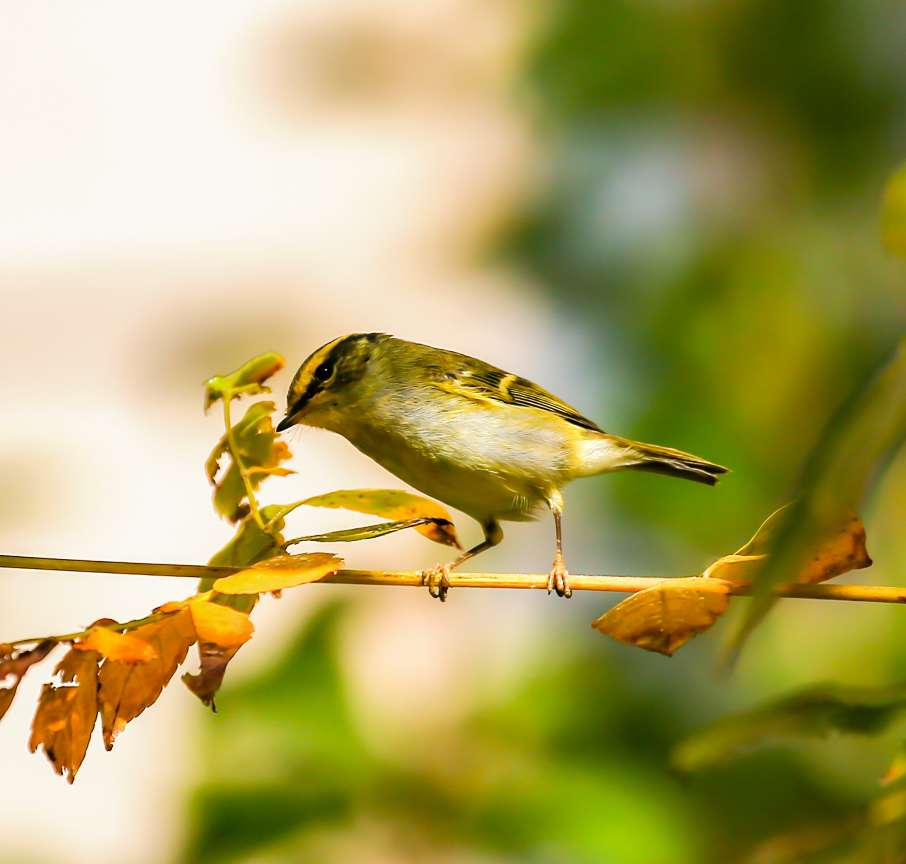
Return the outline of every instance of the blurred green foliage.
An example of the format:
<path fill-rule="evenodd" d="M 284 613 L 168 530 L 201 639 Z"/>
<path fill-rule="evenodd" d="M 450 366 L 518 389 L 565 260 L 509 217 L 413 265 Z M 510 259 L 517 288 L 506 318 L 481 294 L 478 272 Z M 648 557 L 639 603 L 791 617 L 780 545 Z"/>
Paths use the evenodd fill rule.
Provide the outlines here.
<path fill-rule="evenodd" d="M 185 861 L 232 862 L 344 861 L 358 845 L 343 842 L 350 832 L 364 831 L 363 846 L 392 860 L 611 861 L 643 864 L 654 861 L 687 862 L 732 860 L 751 838 L 789 825 L 793 802 L 807 800 L 809 816 L 843 811 L 845 799 L 822 788 L 803 765 L 784 753 L 687 781 L 667 769 L 671 749 L 691 723 L 696 710 L 673 700 L 671 694 L 626 680 L 617 666 L 593 649 L 561 666 L 537 669 L 516 690 L 480 705 L 456 732 L 414 748 L 403 763 L 383 757 L 367 744 L 349 702 L 338 650 L 345 608 L 323 606 L 277 663 L 244 685 L 227 687 L 219 699 L 219 715 L 208 721 L 207 778 L 195 797 L 196 828 Z M 785 782 L 766 800 L 760 800 L 764 783 L 782 773 Z M 374 824 L 383 830 L 370 838 Z"/>
<path fill-rule="evenodd" d="M 808 456 L 846 397 L 906 331 L 906 266 L 880 244 L 880 210 L 883 185 L 906 155 L 906 7 L 883 0 L 740 0 L 735 3 L 571 0 L 551 4 L 530 48 L 519 89 L 533 112 L 551 178 L 496 241 L 500 256 L 548 286 L 560 325 L 587 349 L 589 414 L 618 433 L 692 450 L 734 469 L 717 491 L 640 476 L 615 476 L 576 490 L 570 531 L 597 545 L 580 552 L 607 572 L 616 549 L 627 571 L 658 566 L 687 573 L 739 543 L 795 490 Z M 715 639 L 698 640 L 670 662 L 577 631 L 575 599 L 567 622 L 555 614 L 537 642 L 552 649 L 546 664 L 528 664 L 502 691 L 477 692 L 464 720 L 432 742 L 411 742 L 405 754 L 373 746 L 381 726 L 354 711 L 347 694 L 349 672 L 339 658 L 348 608 L 322 608 L 273 668 L 223 693 L 218 716 L 208 720 L 204 778 L 194 798 L 194 832 L 184 860 L 280 862 L 311 860 L 613 862 L 896 861 L 880 832 L 815 859 L 826 832 L 877 823 L 878 782 L 903 731 L 894 724 L 889 737 L 780 742 L 684 776 L 671 767 L 671 754 L 688 735 L 735 708 L 757 706 L 797 686 L 829 680 L 843 687 L 895 686 L 906 677 L 903 610 L 790 601 L 771 614 L 731 679 L 712 676 Z M 895 584 L 906 561 L 902 517 L 866 514 L 873 581 Z"/>
<path fill-rule="evenodd" d="M 900 49 L 906 29 L 906 8 L 885 2 L 749 0 L 736 3 L 556 2 L 531 58 L 525 85 L 547 134 L 553 179 L 503 239 L 511 260 L 538 273 L 581 327 L 605 379 L 620 381 L 611 400 L 594 415 L 641 440 L 669 440 L 731 466 L 744 482 L 728 484 L 723 507 L 704 523 L 692 507 L 677 513 L 676 501 L 702 501 L 702 490 L 665 491 L 657 484 L 614 478 L 618 502 L 659 529 L 712 544 L 748 513 L 768 511 L 790 489 L 790 479 L 845 394 L 887 353 L 906 322 L 903 266 L 884 254 L 877 235 L 882 184 L 906 154 L 906 54 Z"/>

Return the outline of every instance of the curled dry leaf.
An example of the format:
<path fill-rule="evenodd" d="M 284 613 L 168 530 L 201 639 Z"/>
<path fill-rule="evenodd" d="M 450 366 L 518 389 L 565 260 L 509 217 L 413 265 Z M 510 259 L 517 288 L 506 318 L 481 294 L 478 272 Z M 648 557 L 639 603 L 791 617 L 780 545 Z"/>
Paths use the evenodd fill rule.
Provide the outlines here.
<path fill-rule="evenodd" d="M 52 640 L 45 640 L 33 648 L 26 650 L 16 650 L 8 646 L 0 645 L 0 719 L 4 716 L 15 696 L 19 683 L 30 667 L 44 659 L 57 643 Z"/>
<path fill-rule="evenodd" d="M 461 548 L 453 523 L 447 510 L 437 502 L 402 490 L 358 489 L 354 490 L 340 490 L 307 499 L 301 503 L 308 506 L 343 509 L 379 516 L 399 521 L 421 518 L 427 518 L 438 521 L 416 527 L 417 531 L 435 542 Z"/>
<path fill-rule="evenodd" d="M 204 406 L 206 412 L 217 400 L 238 392 L 250 394 L 268 392 L 262 383 L 282 369 L 285 362 L 283 357 L 276 353 L 271 352 L 256 356 L 229 374 L 214 376 L 205 382 L 205 399 Z"/>
<path fill-rule="evenodd" d="M 32 726 L 29 748 L 33 753 L 41 746 L 57 774 L 67 774 L 68 783 L 73 782 L 85 756 L 98 713 L 98 666 L 101 656 L 96 651 L 73 649 L 66 654 L 55 670 L 60 677 L 60 685 L 44 684 Z"/>
<path fill-rule="evenodd" d="M 179 665 L 183 662 L 189 648 L 196 638 L 192 617 L 188 609 L 183 608 L 133 630 L 133 635 L 151 645 L 157 656 L 152 660 L 138 664 L 107 660 L 102 666 L 99 677 L 99 702 L 105 747 L 110 751 L 116 737 L 130 721 L 155 702 Z"/>
<path fill-rule="evenodd" d="M 199 645 L 200 670 L 198 674 L 185 673 L 182 677 L 182 681 L 205 705 L 211 707 L 216 713 L 215 696 L 220 688 L 228 665 L 238 651 L 240 646 L 227 648 L 211 643 Z"/>
<path fill-rule="evenodd" d="M 857 514 L 850 512 L 835 526 L 828 530 L 800 557 L 801 563 L 800 572 L 789 582 L 813 584 L 825 581 L 852 570 L 868 567 L 873 563 L 866 549 L 866 534 L 863 522 Z M 735 584 L 747 584 L 754 578 L 769 556 L 775 541 L 785 527 L 784 522 L 791 512 L 790 505 L 786 505 L 770 515 L 750 540 L 734 554 L 720 558 L 704 571 L 703 576 L 722 579 Z"/>
<path fill-rule="evenodd" d="M 338 570 L 342 564 L 342 559 L 331 553 L 308 553 L 306 554 L 278 556 L 261 562 L 248 569 L 218 579 L 214 584 L 214 590 L 224 594 L 250 594 L 280 590 L 317 581 Z"/>
<path fill-rule="evenodd" d="M 86 636 L 73 644 L 72 648 L 78 651 L 95 652 L 110 660 L 126 663 L 143 663 L 148 662 L 156 658 L 156 653 L 151 645 L 139 637 L 131 633 L 121 633 L 104 626 L 92 626 Z"/>
<path fill-rule="evenodd" d="M 704 581 L 701 576 L 665 580 L 662 584 L 639 592 L 623 600 L 592 623 L 595 629 L 621 642 L 670 656 L 692 638 L 710 627 L 727 610 L 729 603 L 729 585 L 717 580 Z"/>

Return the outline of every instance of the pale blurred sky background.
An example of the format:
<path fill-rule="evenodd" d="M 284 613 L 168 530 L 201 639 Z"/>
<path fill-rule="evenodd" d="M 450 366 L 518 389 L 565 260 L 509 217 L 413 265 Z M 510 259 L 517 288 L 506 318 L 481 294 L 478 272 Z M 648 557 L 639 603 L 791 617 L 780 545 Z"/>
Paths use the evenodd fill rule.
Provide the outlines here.
<path fill-rule="evenodd" d="M 201 381 L 267 349 L 284 353 L 290 367 L 274 381 L 279 403 L 293 369 L 314 348 L 344 332 L 381 330 L 473 354 L 537 380 L 617 432 L 638 434 L 730 464 L 736 472 L 715 491 L 638 477 L 588 481 L 569 490 L 566 524 L 568 562 L 573 572 L 689 572 L 737 546 L 793 488 L 798 465 L 853 378 L 905 322 L 902 272 L 884 259 L 876 238 L 876 195 L 891 166 L 880 159 L 850 198 L 818 199 L 824 181 L 781 111 L 749 114 L 741 83 L 722 106 L 709 100 L 660 117 L 655 98 L 637 115 L 617 103 L 605 135 L 589 127 L 556 142 L 524 89 L 527 49 L 556 5 L 454 0 L 329 0 L 128 4 L 0 1 L 0 335 L 2 339 L 0 552 L 203 563 L 231 534 L 212 512 L 202 462 L 220 433 L 219 418 L 201 414 Z M 628 688 L 674 700 L 657 714 L 667 719 L 734 700 L 751 702 L 827 676 L 877 684 L 903 665 L 888 637 L 903 625 L 902 610 L 828 608 L 839 604 L 791 604 L 776 611 L 731 681 L 711 682 L 712 643 L 671 664 L 606 643 L 587 628 L 604 603 L 588 596 L 559 604 L 528 592 L 456 592 L 443 607 L 420 592 L 350 588 L 355 604 L 341 648 L 353 708 L 369 747 L 392 762 L 420 765 L 412 752 L 455 734 L 478 701 L 514 693 L 523 670 L 581 650 Z M 177 682 L 119 738 L 111 755 L 95 740 L 72 788 L 25 748 L 44 669 L 30 674 L 0 728 L 0 861 L 156 863 L 176 857 L 187 834 L 190 790 L 211 765 L 199 753 L 205 709 Z M 149 578 L 5 572 L 0 573 L 0 637 L 60 632 L 106 615 L 126 620 L 192 587 Z M 292 435 L 296 476 L 267 484 L 265 500 L 286 501 L 335 488 L 402 485 L 335 436 L 301 431 Z M 558 280 L 556 260 L 518 269 L 487 252 L 515 215 L 530 210 L 548 187 L 563 191 L 561 252 L 578 266 Z M 336 586 L 315 586 L 260 605 L 255 638 L 230 667 L 227 680 L 246 681 L 269 662 L 316 604 L 345 592 Z M 904 562 L 902 457 L 884 481 L 869 522 L 874 582 L 894 582 Z M 645 763 L 650 744 L 640 731 L 633 750 L 610 755 L 616 803 L 627 764 L 639 795 L 625 805 L 642 820 L 650 807 L 678 808 L 686 793 Z M 547 521 L 505 526 L 507 542 L 481 560 L 488 569 L 540 571 L 550 563 L 552 527 Z M 351 566 L 425 566 L 439 553 L 419 536 L 397 536 L 341 549 Z M 890 73 L 894 28 L 865 26 L 869 88 Z M 848 788 L 852 751 L 837 743 L 808 767 L 830 789 Z M 718 8 L 720 3 L 629 2 L 640 23 L 616 48 L 653 33 L 644 16 Z M 710 54 L 689 50 L 675 89 L 708 79 Z M 339 528 L 368 518 L 306 512 L 304 529 Z M 357 860 L 420 860 L 369 849 L 351 845 Z M 705 829 L 698 827 L 674 860 L 693 861 Z M 681 44 L 718 37 L 716 26 L 678 32 Z M 592 45 L 571 70 L 605 62 Z M 460 532 L 471 542 L 479 529 L 461 517 Z M 644 56 L 627 81 L 653 67 Z"/>
<path fill-rule="evenodd" d="M 441 2 L 219 2 L 189 4 L 3 3 L 0 33 L 0 289 L 4 366 L 0 394 L 5 420 L 0 452 L 4 481 L 0 542 L 5 553 L 196 562 L 207 558 L 231 533 L 212 513 L 200 463 L 220 432 L 218 418 L 201 414 L 201 381 L 263 350 L 279 350 L 296 365 L 315 347 L 343 332 L 380 330 L 473 353 L 562 386 L 582 349 L 561 332 L 536 286 L 503 270 L 475 266 L 474 247 L 487 228 L 506 213 L 536 172 L 531 136 L 508 91 L 530 14 L 513 3 Z M 106 757 L 96 739 L 75 787 L 69 789 L 23 746 L 42 676 L 26 681 L 0 730 L 4 785 L 0 835 L 7 860 L 160 861 L 178 844 L 199 704 L 177 683 Z M 456 659 L 436 636 L 437 652 L 401 672 L 397 661 L 438 628 L 469 627 L 471 656 L 500 629 L 488 616 L 477 621 L 466 598 L 437 610 L 420 595 L 374 594 L 382 613 L 360 631 L 363 691 L 376 665 L 397 672 L 362 697 L 403 713 L 432 694 L 455 702 L 455 687 L 439 686 L 438 664 L 455 674 Z M 5 573 L 0 618 L 4 637 L 65 630 L 103 615 L 129 618 L 191 587 L 152 579 Z M 399 484 L 339 439 L 307 432 L 296 436 L 296 475 L 275 495 L 291 499 L 337 487 Z M 434 550 L 418 537 L 343 549 L 352 564 L 411 567 L 433 563 Z M 309 600 L 301 596 L 259 612 L 255 647 L 230 672 L 260 663 L 281 629 L 292 626 Z M 541 568 L 551 552 L 546 522 L 489 557 L 488 566 Z M 350 516 L 311 513 L 306 527 L 349 525 Z M 275 382 L 280 403 L 290 370 Z M 500 653 L 518 650 L 517 634 Z"/>

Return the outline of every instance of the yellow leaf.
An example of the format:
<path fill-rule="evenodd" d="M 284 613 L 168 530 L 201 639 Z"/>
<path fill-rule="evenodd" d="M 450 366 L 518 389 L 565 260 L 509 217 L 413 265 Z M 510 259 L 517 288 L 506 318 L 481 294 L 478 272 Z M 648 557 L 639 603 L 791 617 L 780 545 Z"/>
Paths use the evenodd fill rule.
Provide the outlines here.
<path fill-rule="evenodd" d="M 812 584 L 822 582 L 852 570 L 870 566 L 872 561 L 867 552 L 865 527 L 861 519 L 855 513 L 848 513 L 840 524 L 825 535 L 801 556 L 801 569 L 789 582 Z M 708 567 L 702 575 L 711 578 L 717 578 L 737 584 L 747 584 L 754 579 L 768 557 L 790 511 L 787 504 L 770 515 L 751 539 L 734 554 L 722 557 Z"/>
<path fill-rule="evenodd" d="M 116 737 L 130 721 L 155 702 L 177 668 L 183 661 L 189 648 L 196 638 L 192 615 L 187 609 L 182 609 L 159 620 L 142 626 L 133 631 L 133 635 L 151 645 L 156 655 L 154 659 L 138 664 L 109 660 L 104 662 L 99 675 L 99 702 L 105 746 L 110 751 Z"/>
<path fill-rule="evenodd" d="M 239 598 L 252 600 L 247 611 L 238 610 L 223 604 L 232 599 L 215 593 L 218 600 L 213 602 L 200 599 L 190 600 L 188 604 L 193 616 L 197 633 L 200 670 L 198 674 L 184 674 L 182 679 L 186 686 L 205 704 L 215 710 L 214 697 L 221 685 L 227 666 L 239 649 L 251 636 L 254 629 L 248 615 L 254 604 L 254 598 Z"/>
<path fill-rule="evenodd" d="M 139 637 L 129 633 L 120 633 L 103 626 L 93 626 L 85 637 L 72 645 L 75 650 L 97 652 L 107 659 L 127 663 L 143 663 L 155 659 L 156 654 L 152 646 Z"/>
<path fill-rule="evenodd" d="M 280 590 L 317 581 L 338 570 L 342 564 L 342 559 L 331 553 L 308 553 L 306 554 L 279 556 L 259 563 L 247 569 L 219 579 L 214 583 L 214 590 L 224 594 L 250 594 Z"/>
<path fill-rule="evenodd" d="M 208 643 L 227 648 L 237 648 L 250 639 L 255 628 L 248 615 L 221 604 L 199 599 L 188 601 L 188 607 L 199 643 Z"/>
<path fill-rule="evenodd" d="M 400 521 L 424 517 L 440 520 L 440 522 L 417 526 L 416 530 L 435 542 L 460 548 L 454 525 L 447 510 L 437 502 L 402 490 L 359 489 L 355 490 L 340 490 L 307 499 L 301 503 L 310 506 L 350 510 Z"/>
<path fill-rule="evenodd" d="M 697 634 L 709 628 L 727 610 L 729 603 L 729 586 L 716 579 L 704 584 L 701 576 L 665 580 L 662 584 L 639 592 L 627 598 L 599 617 L 593 624 L 597 630 L 621 642 L 670 656 Z"/>
<path fill-rule="evenodd" d="M 98 708 L 98 671 L 99 653 L 87 650 L 70 650 L 55 669 L 61 677 L 61 685 L 44 684 L 33 723 L 29 746 L 32 753 L 41 745 L 57 774 L 68 773 L 68 782 L 72 783 L 84 758 L 96 720 Z"/>

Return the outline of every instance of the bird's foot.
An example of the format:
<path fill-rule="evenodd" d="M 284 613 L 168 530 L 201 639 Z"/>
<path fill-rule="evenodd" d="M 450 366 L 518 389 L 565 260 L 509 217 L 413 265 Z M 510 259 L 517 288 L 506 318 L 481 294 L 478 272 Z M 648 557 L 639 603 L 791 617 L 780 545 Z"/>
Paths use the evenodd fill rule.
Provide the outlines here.
<path fill-rule="evenodd" d="M 552 567 L 548 577 L 547 590 L 549 594 L 554 590 L 561 597 L 571 598 L 572 592 L 568 580 L 568 572 L 562 557 L 559 553 L 555 557 Z"/>
<path fill-rule="evenodd" d="M 448 577 L 452 566 L 449 563 L 445 564 L 440 564 L 420 571 L 421 580 L 423 585 L 426 585 L 430 596 L 439 600 L 445 602 L 450 586 Z"/>

